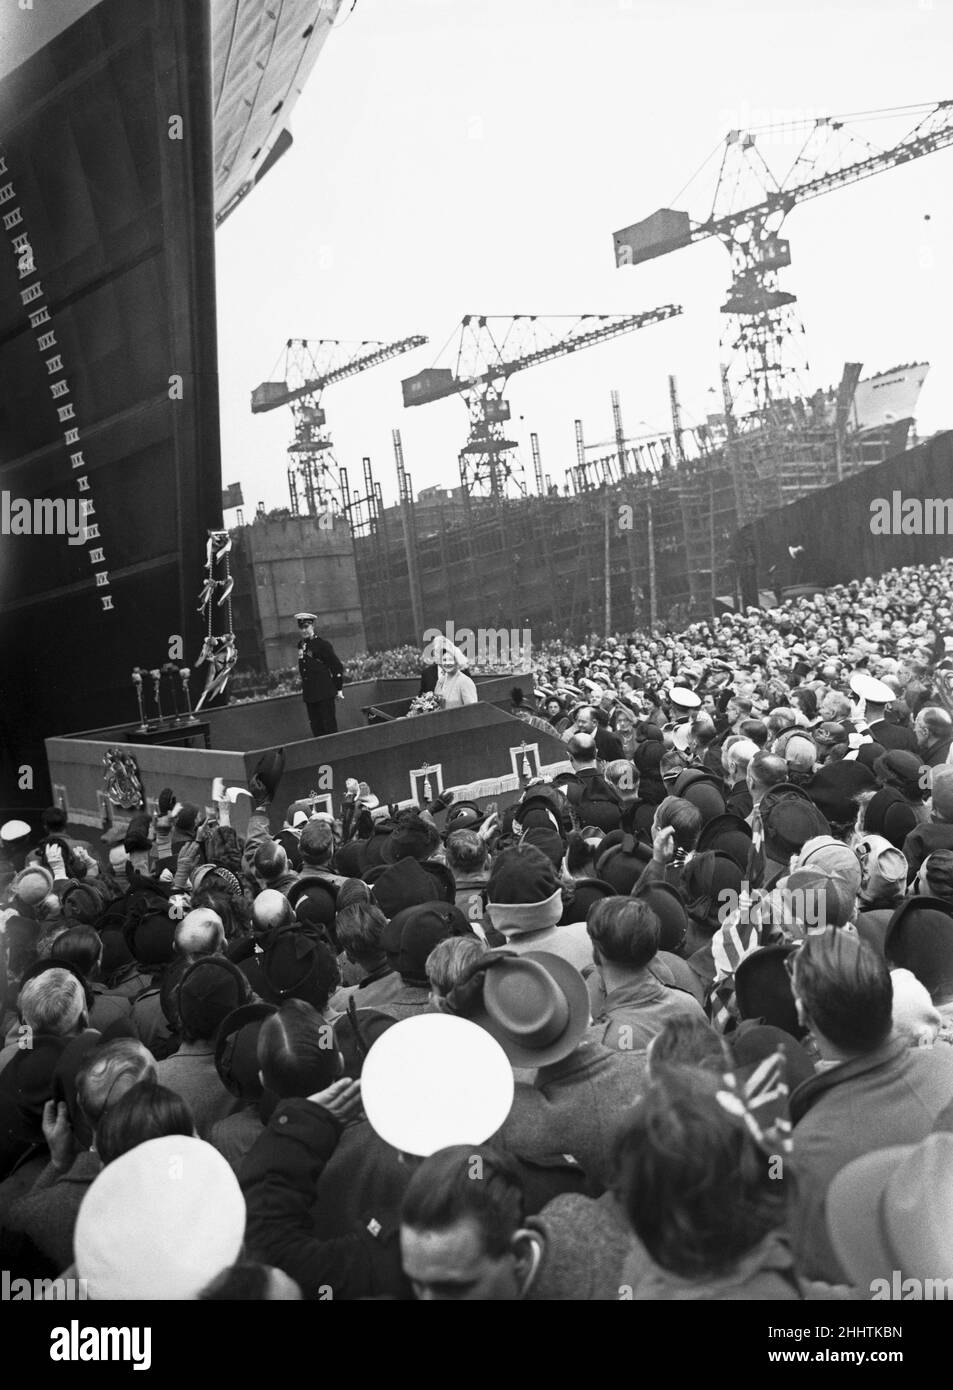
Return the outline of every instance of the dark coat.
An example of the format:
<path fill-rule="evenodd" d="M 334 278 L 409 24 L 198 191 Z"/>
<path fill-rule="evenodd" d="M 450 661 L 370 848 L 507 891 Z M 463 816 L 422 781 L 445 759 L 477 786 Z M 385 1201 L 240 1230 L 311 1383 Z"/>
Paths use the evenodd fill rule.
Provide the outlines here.
<path fill-rule="evenodd" d="M 868 726 L 868 730 L 875 742 L 887 749 L 903 749 L 918 755 L 919 751 L 915 736 L 911 728 L 894 723 L 884 718 Z"/>
<path fill-rule="evenodd" d="M 872 1052 L 817 1074 L 797 1086 L 789 1099 L 794 1138 L 792 1164 L 798 1194 L 791 1216 L 792 1246 L 799 1275 L 830 1284 L 848 1283 L 830 1242 L 825 1219 L 825 1199 L 832 1179 L 852 1160 L 879 1149 L 917 1143 L 930 1133 L 939 1114 L 953 1099 L 953 1053 L 950 1048 L 910 1049 L 903 1040 L 892 1038 Z"/>
<path fill-rule="evenodd" d="M 929 821 L 916 825 L 905 838 L 902 847 L 902 852 L 910 867 L 908 881 L 912 881 L 920 869 L 925 859 L 937 849 L 953 849 L 953 824 Z"/>
<path fill-rule="evenodd" d="M 742 779 L 731 786 L 726 793 L 726 811 L 738 815 L 744 820 L 751 814 L 753 807 L 752 795 L 746 781 Z"/>
<path fill-rule="evenodd" d="M 73 1236 L 80 1205 L 95 1178 L 102 1169 L 102 1163 L 95 1153 L 85 1150 L 78 1155 L 69 1169 L 60 1175 L 50 1163 L 37 1179 L 31 1190 L 11 1204 L 4 1220 L 4 1229 L 19 1232 L 31 1242 L 36 1252 L 58 1272 L 66 1268 L 73 1260 Z"/>
<path fill-rule="evenodd" d="M 921 761 L 923 765 L 931 767 L 941 766 L 947 763 L 953 741 L 953 736 L 941 740 L 927 753 L 920 752 Z"/>
<path fill-rule="evenodd" d="M 609 762 L 621 759 L 625 756 L 621 741 L 617 735 L 600 724 L 597 727 L 594 735 L 598 757 L 605 762 Z"/>
<path fill-rule="evenodd" d="M 304 702 L 311 703 L 333 699 L 344 686 L 344 672 L 342 664 L 330 643 L 319 637 L 301 638 L 298 644 L 298 664 Z"/>
<path fill-rule="evenodd" d="M 352 1165 L 353 1182 L 347 1186 L 348 1206 L 343 1210 L 325 1194 L 322 1204 L 321 1180 L 341 1138 L 340 1126 L 326 1110 L 302 1098 L 281 1101 L 239 1170 L 247 1207 L 246 1246 L 251 1257 L 282 1269 L 300 1285 L 305 1299 L 320 1299 L 322 1289 L 330 1288 L 334 1301 L 383 1296 L 409 1300 L 411 1292 L 401 1267 L 396 1209 L 399 1203 L 395 1181 L 375 1162 L 373 1154 L 364 1155 L 367 1163 Z M 350 1229 L 331 1238 L 318 1234 L 318 1225 L 331 1220 Z M 394 1186 L 394 1196 L 375 1205 L 373 1191 L 390 1187 Z M 387 1149 L 387 1165 L 396 1166 L 397 1156 Z M 361 1148 L 359 1137 L 349 1140 L 348 1147 Z M 350 1224 L 350 1217 L 359 1210 L 361 1217 Z"/>

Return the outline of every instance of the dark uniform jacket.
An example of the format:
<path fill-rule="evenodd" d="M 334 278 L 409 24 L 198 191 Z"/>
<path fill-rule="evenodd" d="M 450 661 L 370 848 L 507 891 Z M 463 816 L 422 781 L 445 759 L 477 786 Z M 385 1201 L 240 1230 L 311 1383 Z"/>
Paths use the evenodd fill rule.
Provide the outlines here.
<path fill-rule="evenodd" d="M 888 749 L 903 749 L 918 754 L 919 750 L 916 739 L 911 728 L 900 725 L 885 719 L 881 719 L 867 726 L 873 740 Z"/>
<path fill-rule="evenodd" d="M 298 664 L 304 702 L 311 703 L 333 699 L 344 686 L 344 672 L 342 664 L 330 643 L 319 637 L 301 638 L 298 644 Z"/>

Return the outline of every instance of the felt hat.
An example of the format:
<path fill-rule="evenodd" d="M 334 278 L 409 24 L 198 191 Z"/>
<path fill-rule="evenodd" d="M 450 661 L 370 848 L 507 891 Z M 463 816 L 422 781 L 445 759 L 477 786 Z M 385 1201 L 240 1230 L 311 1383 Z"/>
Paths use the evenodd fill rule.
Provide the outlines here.
<path fill-rule="evenodd" d="M 413 817 L 398 823 L 382 847 L 382 859 L 387 863 L 394 863 L 409 857 L 419 861 L 429 858 L 439 841 L 439 834 L 433 825 L 419 817 Z"/>
<path fill-rule="evenodd" d="M 240 969 L 223 955 L 202 956 L 189 965 L 179 980 L 176 1003 L 179 1018 L 183 1027 L 197 1039 L 214 1039 L 223 1019 L 248 1000 L 250 990 L 247 979 Z"/>
<path fill-rule="evenodd" d="M 717 849 L 695 854 L 683 867 L 680 889 L 688 916 L 710 936 L 720 926 L 725 902 L 737 902 L 745 873 L 746 858 L 740 862 L 737 858 Z M 750 851 L 750 835 L 746 843 Z"/>
<path fill-rule="evenodd" d="M 895 786 L 886 786 L 877 791 L 864 808 L 863 825 L 865 833 L 884 838 L 900 851 L 907 836 L 917 823 L 916 813 L 910 803 Z"/>
<path fill-rule="evenodd" d="M 557 925 L 566 925 L 585 921 L 590 907 L 596 902 L 617 895 L 617 889 L 611 884 L 601 879 L 585 878 L 575 880 L 571 897 L 566 901 L 562 915 Z"/>
<path fill-rule="evenodd" d="M 928 990 L 935 1004 L 943 1004 L 953 999 L 953 906 L 943 900 L 928 896 L 915 896 L 904 899 L 894 912 L 888 924 L 885 942 L 885 955 L 889 965 L 909 969 Z"/>
<path fill-rule="evenodd" d="M 703 825 L 696 847 L 699 856 L 706 851 L 719 851 L 733 859 L 743 871 L 746 867 L 751 850 L 752 840 L 751 828 L 745 820 L 735 813 L 727 812 L 712 818 Z"/>
<path fill-rule="evenodd" d="M 684 941 L 689 923 L 685 902 L 680 892 L 671 884 L 660 881 L 648 881 L 631 894 L 649 905 L 659 921 L 659 934 L 658 949 L 677 953 Z"/>
<path fill-rule="evenodd" d="M 393 864 L 379 865 L 366 871 L 363 878 L 372 889 L 374 900 L 387 917 L 392 917 L 402 909 L 418 904 L 443 900 L 452 901 L 453 894 L 447 895 L 445 881 L 424 868 L 416 859 L 407 858 Z"/>
<path fill-rule="evenodd" d="M 685 768 L 676 778 L 673 789 L 673 794 L 687 800 L 699 810 L 704 824 L 725 814 L 725 797 L 721 781 L 710 773 L 698 768 Z"/>
<path fill-rule="evenodd" d="M 232 1094 L 245 1101 L 254 1101 L 263 1094 L 257 1055 L 258 1037 L 263 1021 L 278 1010 L 272 1003 L 256 1002 L 241 1006 L 226 1016 L 219 1026 L 215 1042 L 215 1066 L 221 1081 Z"/>
<path fill-rule="evenodd" d="M 283 926 L 268 938 L 260 963 L 263 984 L 272 1002 L 280 1003 L 289 998 L 300 999 L 321 1009 L 341 978 L 335 955 L 325 939 L 316 931 L 303 925 Z"/>
<path fill-rule="evenodd" d="M 765 852 L 770 859 L 785 864 L 792 854 L 798 853 L 808 840 L 829 833 L 829 824 L 816 806 L 803 795 L 778 794 L 779 788 L 775 787 L 765 795 L 760 806 L 764 837 Z"/>
<path fill-rule="evenodd" d="M 582 975 L 570 962 L 550 952 L 528 952 L 517 955 L 500 952 L 489 952 L 479 963 L 485 969 L 482 1003 L 471 1015 L 473 1021 L 495 1038 L 514 1067 L 531 1069 L 553 1064 L 571 1054 L 582 1040 L 590 1023 L 590 1005 L 587 987 Z"/>
<path fill-rule="evenodd" d="M 381 935 L 381 946 L 392 969 L 398 972 L 405 982 L 423 986 L 427 984 L 426 961 L 430 953 L 439 942 L 451 936 L 470 935 L 469 924 L 462 911 L 453 904 L 440 901 L 432 901 L 407 907 L 395 914 L 384 928 Z"/>
<path fill-rule="evenodd" d="M 822 766 L 817 770 L 807 788 L 810 798 L 830 823 L 840 824 L 853 820 L 857 811 L 857 797 L 864 792 L 873 792 L 877 790 L 878 784 L 873 772 L 867 767 L 855 761 L 842 761 Z"/>
<path fill-rule="evenodd" d="M 371 1048 L 384 1031 L 398 1023 L 394 1016 L 373 1008 L 358 1008 L 353 994 L 349 999 L 347 1011 L 334 1020 L 333 1029 L 335 1045 L 342 1058 L 342 1076 L 354 1079 L 362 1076 L 364 1062 Z"/>
<path fill-rule="evenodd" d="M 447 810 L 445 823 L 447 834 L 459 829 L 475 829 L 482 824 L 485 818 L 475 803 L 467 801 L 453 803 Z"/>
<path fill-rule="evenodd" d="M 936 1131 L 915 1145 L 896 1146 L 876 1150 L 850 1162 L 836 1174 L 830 1186 L 825 1205 L 828 1230 L 835 1252 L 851 1283 L 866 1297 L 875 1292 L 875 1281 L 884 1281 L 883 1295 L 892 1296 L 894 1276 L 919 1280 L 921 1298 L 928 1280 L 942 1291 L 953 1279 L 953 1133 Z"/>
<path fill-rule="evenodd" d="M 785 944 L 762 947 L 745 957 L 739 964 L 735 973 L 735 996 L 739 1014 L 742 1019 L 755 1019 L 780 1029 L 799 1041 L 807 1031 L 800 1025 L 790 979 L 786 967 L 787 958 L 797 949 L 793 946 Z"/>

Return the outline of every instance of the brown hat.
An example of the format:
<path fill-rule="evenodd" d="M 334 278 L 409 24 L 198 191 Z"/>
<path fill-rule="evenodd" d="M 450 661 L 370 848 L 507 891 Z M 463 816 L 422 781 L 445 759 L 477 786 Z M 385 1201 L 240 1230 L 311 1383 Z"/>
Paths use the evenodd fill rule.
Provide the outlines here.
<path fill-rule="evenodd" d="M 521 954 L 489 952 L 479 963 L 487 967 L 484 982 L 482 1007 L 470 1017 L 498 1041 L 512 1064 L 517 1067 L 536 1068 L 557 1062 L 572 1053 L 583 1039 L 590 1022 L 590 1007 L 586 984 L 578 970 L 563 958 L 547 952 L 529 952 Z"/>

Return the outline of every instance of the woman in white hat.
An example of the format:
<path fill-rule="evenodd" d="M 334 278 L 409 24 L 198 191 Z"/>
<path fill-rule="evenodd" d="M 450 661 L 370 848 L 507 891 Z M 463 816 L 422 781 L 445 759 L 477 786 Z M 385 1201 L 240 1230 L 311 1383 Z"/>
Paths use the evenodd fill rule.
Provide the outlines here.
<path fill-rule="evenodd" d="M 441 708 L 448 709 L 476 703 L 478 699 L 475 683 L 466 673 L 467 660 L 463 652 L 446 638 L 435 640 L 435 652 L 439 668 L 435 692 Z"/>

